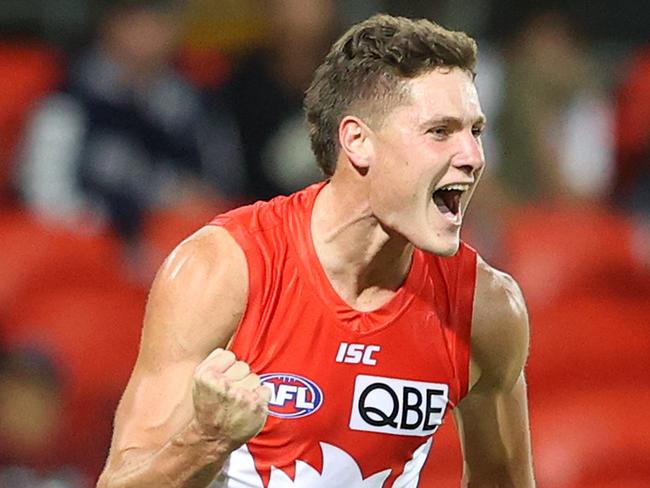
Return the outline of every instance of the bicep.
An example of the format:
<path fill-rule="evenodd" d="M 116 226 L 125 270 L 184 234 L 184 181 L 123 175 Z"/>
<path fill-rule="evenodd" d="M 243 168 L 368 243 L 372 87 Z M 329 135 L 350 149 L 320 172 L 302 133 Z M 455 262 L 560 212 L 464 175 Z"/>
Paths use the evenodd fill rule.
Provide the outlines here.
<path fill-rule="evenodd" d="M 147 305 L 139 354 L 133 372 L 116 413 L 111 457 L 119 457 L 127 451 L 138 451 L 145 454 L 161 446 L 190 422 L 193 416 L 192 393 L 192 379 L 195 368 L 214 348 L 226 346 L 238 323 L 245 306 L 248 283 L 243 253 L 222 229 L 212 228 L 201 231 L 190 240 L 180 245 L 165 262 L 154 281 Z"/>

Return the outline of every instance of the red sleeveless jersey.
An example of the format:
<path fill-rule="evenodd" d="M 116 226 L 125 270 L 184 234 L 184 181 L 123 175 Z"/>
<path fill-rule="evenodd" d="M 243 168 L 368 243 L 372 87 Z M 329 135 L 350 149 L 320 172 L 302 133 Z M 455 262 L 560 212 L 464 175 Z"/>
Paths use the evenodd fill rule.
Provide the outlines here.
<path fill-rule="evenodd" d="M 435 432 L 447 414 L 467 392 L 468 382 L 470 333 L 476 273 L 476 252 L 463 243 L 455 257 L 441 258 L 416 249 L 406 281 L 387 304 L 372 312 L 355 311 L 335 292 L 318 259 L 312 242 L 310 222 L 313 204 L 323 182 L 292 195 L 243 207 L 217 217 L 211 224 L 225 227 L 245 252 L 249 271 L 249 295 L 247 308 L 230 346 L 239 359 L 247 362 L 272 392 L 267 422 L 260 434 L 232 454 L 215 485 L 231 488 L 336 488 L 397 488 L 416 487 Z"/>

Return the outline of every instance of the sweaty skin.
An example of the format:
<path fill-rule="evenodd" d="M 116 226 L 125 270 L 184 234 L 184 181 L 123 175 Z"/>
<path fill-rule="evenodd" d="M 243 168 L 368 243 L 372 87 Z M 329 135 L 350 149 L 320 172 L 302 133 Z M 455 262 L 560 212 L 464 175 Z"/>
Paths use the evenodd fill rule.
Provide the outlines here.
<path fill-rule="evenodd" d="M 475 292 L 471 342 L 470 389 L 468 394 L 453 411 L 460 436 L 464 460 L 463 487 L 529 488 L 535 486 L 532 465 L 526 389 L 526 384 L 523 370 L 528 353 L 529 331 L 527 312 L 522 294 L 516 282 L 508 275 L 492 268 L 479 257 L 477 265 L 477 280 Z"/>
<path fill-rule="evenodd" d="M 207 486 L 221 468 L 230 453 L 260 431 L 266 419 L 269 390 L 261 386 L 258 376 L 251 373 L 247 364 L 236 360 L 232 352 L 224 350 L 245 308 L 248 288 L 246 263 L 243 253 L 228 234 L 220 228 L 207 228 L 198 232 L 179 246 L 167 259 L 154 281 L 146 310 L 140 352 L 131 378 L 116 413 L 113 441 L 106 467 L 98 483 L 98 487 L 148 487 Z"/>
<path fill-rule="evenodd" d="M 266 420 L 267 390 L 259 386 L 259 379 L 225 349 L 247 306 L 249 283 L 245 255 L 225 229 L 207 226 L 183 242 L 170 256 L 155 279 L 147 307 L 139 357 L 116 415 L 113 444 L 98 487 L 206 487 L 220 470 L 231 452 L 259 431 Z M 336 173 L 316 198 L 311 224 L 315 250 L 335 290 L 351 306 L 359 310 L 375 310 L 391 299 L 409 270 L 414 245 L 438 254 L 453 254 L 459 245 L 459 225 L 441 214 L 432 199 L 432 192 L 444 185 L 462 182 L 468 185 L 460 200 L 463 211 L 484 167 L 480 134 L 483 118 L 470 75 L 458 69 L 433 71 L 410 81 L 411 101 L 395 109 L 381 128 L 372 128 L 354 116 L 344 117 L 339 127 L 340 152 Z M 528 351 L 528 321 L 522 294 L 513 279 L 479 260 L 472 321 L 470 391 L 455 411 L 464 455 L 463 487 L 534 488 L 523 368 Z"/>

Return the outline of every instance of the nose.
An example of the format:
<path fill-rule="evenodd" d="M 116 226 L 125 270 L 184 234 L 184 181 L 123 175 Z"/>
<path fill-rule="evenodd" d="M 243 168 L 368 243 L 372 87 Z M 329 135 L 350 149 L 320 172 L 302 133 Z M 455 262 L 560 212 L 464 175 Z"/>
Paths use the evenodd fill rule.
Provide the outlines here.
<path fill-rule="evenodd" d="M 470 130 L 461 132 L 459 135 L 457 152 L 452 160 L 452 165 L 467 174 L 470 175 L 479 171 L 485 166 L 485 159 L 482 144 L 480 137 L 476 137 Z"/>

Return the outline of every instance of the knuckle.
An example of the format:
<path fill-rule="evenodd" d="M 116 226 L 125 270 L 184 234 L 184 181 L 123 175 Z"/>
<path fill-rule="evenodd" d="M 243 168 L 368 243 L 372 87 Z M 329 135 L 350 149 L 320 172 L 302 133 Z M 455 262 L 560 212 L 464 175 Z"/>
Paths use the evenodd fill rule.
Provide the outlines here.
<path fill-rule="evenodd" d="M 223 350 L 219 356 L 218 357 L 229 360 L 236 360 L 236 356 L 235 355 L 232 351 L 228 350 Z"/>
<path fill-rule="evenodd" d="M 240 369 L 244 371 L 248 372 L 250 371 L 250 367 L 249 364 L 243 361 L 236 361 L 235 365 Z"/>
<path fill-rule="evenodd" d="M 197 369 L 194 374 L 193 379 L 195 383 L 203 385 L 207 384 L 216 376 L 213 370 L 204 366 L 203 368 Z"/>
<path fill-rule="evenodd" d="M 247 403 L 247 398 L 245 390 L 244 390 L 240 388 L 236 389 L 234 393 L 234 397 L 235 401 L 239 404 L 243 404 Z"/>
<path fill-rule="evenodd" d="M 226 394 L 230 389 L 230 383 L 228 379 L 222 375 L 218 375 L 207 375 L 201 376 L 196 383 L 201 389 L 209 394 L 216 395 L 221 395 Z"/>

